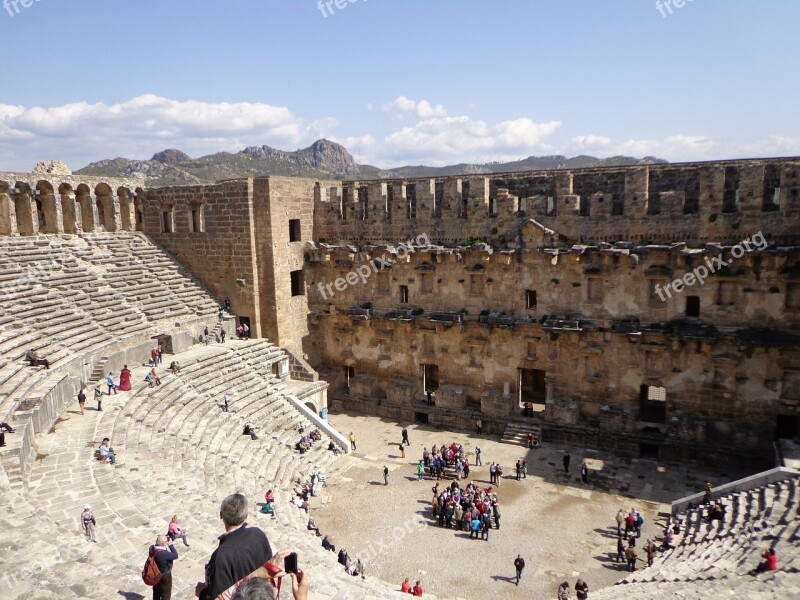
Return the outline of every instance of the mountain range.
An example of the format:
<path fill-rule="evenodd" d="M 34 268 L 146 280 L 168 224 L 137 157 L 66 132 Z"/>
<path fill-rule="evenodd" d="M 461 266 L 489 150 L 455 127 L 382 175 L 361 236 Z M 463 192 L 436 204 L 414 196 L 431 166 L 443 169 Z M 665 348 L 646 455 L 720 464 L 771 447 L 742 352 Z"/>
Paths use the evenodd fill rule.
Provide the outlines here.
<path fill-rule="evenodd" d="M 289 152 L 275 149 L 265 145 L 248 147 L 237 153 L 222 152 L 195 158 L 175 148 L 156 153 L 150 160 L 135 160 L 124 158 L 107 159 L 92 163 L 75 173 L 92 176 L 125 177 L 144 175 L 147 186 L 154 186 L 208 183 L 219 180 L 268 175 L 304 177 L 323 179 L 390 179 L 460 175 L 475 175 L 507 172 L 666 163 L 661 159 L 650 157 L 638 158 L 619 156 L 601 159 L 583 155 L 568 158 L 562 155 L 530 157 L 518 161 L 477 164 L 463 163 L 444 167 L 408 166 L 386 169 L 356 163 L 352 155 L 342 145 L 321 138 L 307 148 Z"/>

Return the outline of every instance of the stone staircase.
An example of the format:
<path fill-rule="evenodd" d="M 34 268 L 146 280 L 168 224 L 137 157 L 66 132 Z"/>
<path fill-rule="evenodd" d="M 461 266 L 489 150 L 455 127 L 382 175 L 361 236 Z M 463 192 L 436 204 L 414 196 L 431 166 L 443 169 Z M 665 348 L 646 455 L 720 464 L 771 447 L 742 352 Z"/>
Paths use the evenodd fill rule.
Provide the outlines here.
<path fill-rule="evenodd" d="M 534 433 L 540 441 L 542 440 L 541 433 L 542 431 L 541 426 L 515 421 L 509 421 L 504 432 L 501 442 L 503 443 L 522 446 L 527 446 L 528 433 Z"/>

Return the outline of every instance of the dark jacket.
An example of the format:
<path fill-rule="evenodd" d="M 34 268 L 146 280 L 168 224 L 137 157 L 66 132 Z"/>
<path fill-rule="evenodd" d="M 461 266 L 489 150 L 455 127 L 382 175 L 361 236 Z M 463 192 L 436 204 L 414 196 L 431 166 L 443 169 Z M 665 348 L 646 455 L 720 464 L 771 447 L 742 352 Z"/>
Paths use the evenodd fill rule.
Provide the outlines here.
<path fill-rule="evenodd" d="M 200 595 L 200 600 L 215 600 L 217 596 L 226 590 L 234 584 L 260 567 L 272 557 L 272 551 L 266 535 L 262 530 L 254 527 L 249 527 L 245 524 L 240 528 L 219 537 L 219 547 L 213 553 L 209 562 L 206 566 L 206 580 L 207 586 Z"/>
<path fill-rule="evenodd" d="M 174 545 L 170 545 L 167 549 L 159 551 L 154 560 L 161 573 L 164 574 L 171 572 L 173 564 L 173 561 L 179 558 L 177 551 L 175 549 Z M 149 556 L 153 556 L 157 551 L 156 546 L 152 545 L 149 550 Z"/>

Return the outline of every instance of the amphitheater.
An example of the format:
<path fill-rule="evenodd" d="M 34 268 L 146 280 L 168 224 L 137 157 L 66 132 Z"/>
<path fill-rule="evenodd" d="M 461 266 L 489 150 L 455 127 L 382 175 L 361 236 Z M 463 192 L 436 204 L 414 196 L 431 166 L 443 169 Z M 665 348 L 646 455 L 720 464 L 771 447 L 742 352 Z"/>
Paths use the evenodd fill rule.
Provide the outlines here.
<path fill-rule="evenodd" d="M 150 189 L 140 181 L 42 173 L 0 173 L 0 417 L 14 428 L 0 452 L 2 597 L 12 599 L 140 599 L 151 595 L 139 576 L 147 550 L 173 514 L 180 515 L 193 543 L 175 564 L 173 598 L 191 598 L 220 532 L 219 501 L 236 490 L 252 500 L 251 521 L 266 531 L 274 548 L 296 549 L 312 580 L 311 598 L 403 598 L 393 564 L 424 583 L 426 598 L 555 598 L 558 582 L 586 574 L 593 598 L 783 598 L 800 596 L 800 449 L 800 158 L 786 158 L 385 181 L 320 181 L 274 177 Z M 463 578 L 453 576 L 459 565 L 433 559 L 462 542 L 430 522 L 429 493 L 411 482 L 421 445 L 456 439 L 510 462 L 521 456 L 531 464 L 528 487 L 503 480 L 504 526 L 475 557 Z M 683 523 L 676 545 L 631 574 L 613 564 L 616 506 L 643 506 L 648 536 L 658 540 L 669 519 Z M 327 482 L 310 504 L 319 524 L 357 553 L 393 537 L 406 539 L 368 562 L 368 578 L 350 577 L 306 528 L 307 514 L 291 504 L 294 486 L 321 470 Z M 540 547 L 519 588 L 508 583 L 520 538 Z M 92 391 L 128 364 L 134 389 L 103 398 L 97 411 Z M 727 512 L 723 522 L 705 520 L 701 491 L 707 477 Z M 589 488 L 558 469 L 565 449 L 590 466 Z M 98 544 L 87 543 L 77 525 L 81 507 L 89 503 L 98 521 Z M 299 427 L 321 430 L 323 439 L 304 455 L 293 450 Z M 145 383 L 151 348 L 164 347 L 160 386 Z M 750 575 L 765 547 L 777 549 L 779 570 Z M 415 444 L 407 461 L 393 455 L 402 427 L 410 428 Z M 118 460 L 115 467 L 94 458 L 102 438 L 111 438 Z M 267 488 L 276 492 L 276 518 L 255 514 Z M 543 516 L 543 502 L 581 507 L 578 515 Z M 393 495 L 387 500 L 378 481 L 384 464 L 391 465 Z M 23 356 L 33 347 L 52 367 L 29 367 Z M 528 431 L 541 437 L 542 450 L 523 448 Z M 75 398 L 81 388 L 90 396 L 83 416 Z M 245 422 L 257 426 L 258 440 L 241 434 Z M 360 521 L 347 511 L 370 511 L 370 504 L 381 507 Z M 236 339 L 239 324 L 249 325 L 251 338 Z M 359 449 L 351 452 L 348 432 L 358 432 Z M 219 408 L 223 394 L 231 395 L 231 412 Z M 476 467 L 474 479 L 488 481 L 486 467 Z M 164 367 L 174 360 L 182 366 L 176 375 Z"/>

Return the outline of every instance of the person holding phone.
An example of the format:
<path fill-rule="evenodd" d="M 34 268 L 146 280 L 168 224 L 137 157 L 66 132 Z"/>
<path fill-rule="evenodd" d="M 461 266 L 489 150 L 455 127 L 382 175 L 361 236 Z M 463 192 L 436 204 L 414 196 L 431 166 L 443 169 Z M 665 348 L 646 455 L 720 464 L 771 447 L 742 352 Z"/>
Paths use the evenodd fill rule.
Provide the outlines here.
<path fill-rule="evenodd" d="M 295 600 L 308 600 L 309 580 L 307 574 L 298 568 L 298 554 L 285 549 L 276 554 L 260 568 L 255 572 L 249 575 L 246 580 L 240 582 L 237 588 L 231 595 L 231 600 L 273 600 L 277 598 L 284 581 L 288 579 L 291 583 L 292 595 Z"/>

